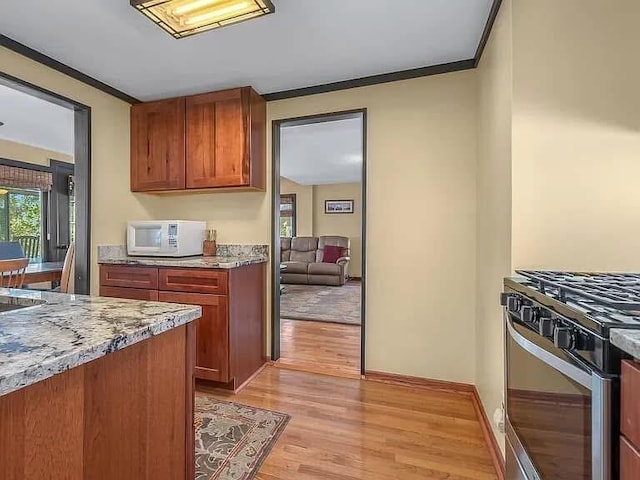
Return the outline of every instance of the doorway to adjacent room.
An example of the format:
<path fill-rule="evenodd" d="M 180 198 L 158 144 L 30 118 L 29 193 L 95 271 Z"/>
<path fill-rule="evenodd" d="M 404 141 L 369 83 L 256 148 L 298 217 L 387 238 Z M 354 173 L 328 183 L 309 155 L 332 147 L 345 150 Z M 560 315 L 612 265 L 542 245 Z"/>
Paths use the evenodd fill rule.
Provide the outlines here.
<path fill-rule="evenodd" d="M 359 378 L 364 370 L 364 355 L 366 263 L 366 109 L 273 121 L 273 160 L 274 176 L 272 209 L 274 257 L 273 267 L 272 358 L 280 367 L 348 377 Z"/>
<path fill-rule="evenodd" d="M 72 280 L 65 283 L 65 292 L 89 294 L 90 246 L 90 125 L 91 109 L 87 106 L 4 73 L 0 72 L 0 259 L 28 258 L 31 265 L 26 270 L 40 290 L 51 288 L 61 279 L 63 269 L 69 267 L 73 272 Z"/>

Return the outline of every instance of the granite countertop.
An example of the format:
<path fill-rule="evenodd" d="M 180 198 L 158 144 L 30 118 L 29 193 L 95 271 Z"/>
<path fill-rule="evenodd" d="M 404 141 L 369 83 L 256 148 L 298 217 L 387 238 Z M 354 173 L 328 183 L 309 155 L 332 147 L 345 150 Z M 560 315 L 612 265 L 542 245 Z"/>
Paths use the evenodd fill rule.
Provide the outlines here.
<path fill-rule="evenodd" d="M 611 343 L 628 354 L 640 359 L 640 331 L 636 330 L 622 329 L 610 329 L 610 339 Z"/>
<path fill-rule="evenodd" d="M 176 258 L 166 257 L 150 257 L 128 256 L 124 246 L 98 246 L 98 263 L 103 264 L 135 265 L 165 267 L 191 268 L 230 269 L 253 264 L 268 262 L 268 246 L 264 245 L 218 245 L 217 256 L 208 257 L 200 256 Z"/>
<path fill-rule="evenodd" d="M 201 307 L 188 305 L 136 301 L 120 299 L 19 290 L 0 289 L 0 396 L 13 392 L 67 370 L 81 365 L 151 337 L 193 321 L 201 316 Z M 28 308 L 5 311 L 11 306 L 27 306 Z"/>
<path fill-rule="evenodd" d="M 145 266 L 192 268 L 231 269 L 252 264 L 268 262 L 268 258 L 264 256 L 224 256 L 204 257 L 200 256 L 196 257 L 172 258 L 156 257 L 148 257 L 126 256 L 127 257 L 102 259 L 98 263 L 105 264 L 138 265 Z"/>

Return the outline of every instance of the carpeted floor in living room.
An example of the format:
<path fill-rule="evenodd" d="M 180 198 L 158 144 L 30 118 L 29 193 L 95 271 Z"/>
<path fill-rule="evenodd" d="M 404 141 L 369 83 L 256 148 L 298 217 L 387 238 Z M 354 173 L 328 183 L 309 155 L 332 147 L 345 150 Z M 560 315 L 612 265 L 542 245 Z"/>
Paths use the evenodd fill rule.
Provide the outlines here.
<path fill-rule="evenodd" d="M 284 292 L 280 296 L 280 303 L 281 317 L 291 319 L 337 323 L 355 325 L 361 325 L 361 282 L 350 281 L 342 286 L 307 285 L 290 284 L 284 285 Z"/>

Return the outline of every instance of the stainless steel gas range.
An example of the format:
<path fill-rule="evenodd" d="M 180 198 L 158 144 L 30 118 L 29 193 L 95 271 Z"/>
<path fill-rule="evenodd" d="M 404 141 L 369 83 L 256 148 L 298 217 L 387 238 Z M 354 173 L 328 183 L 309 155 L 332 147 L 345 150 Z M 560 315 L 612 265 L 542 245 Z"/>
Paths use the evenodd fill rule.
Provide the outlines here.
<path fill-rule="evenodd" d="M 533 271 L 518 271 L 518 277 L 505 279 L 502 299 L 505 321 L 505 378 L 507 455 L 507 480 L 617 480 L 618 474 L 620 364 L 626 355 L 609 342 L 609 331 L 613 328 L 640 329 L 640 275 Z"/>

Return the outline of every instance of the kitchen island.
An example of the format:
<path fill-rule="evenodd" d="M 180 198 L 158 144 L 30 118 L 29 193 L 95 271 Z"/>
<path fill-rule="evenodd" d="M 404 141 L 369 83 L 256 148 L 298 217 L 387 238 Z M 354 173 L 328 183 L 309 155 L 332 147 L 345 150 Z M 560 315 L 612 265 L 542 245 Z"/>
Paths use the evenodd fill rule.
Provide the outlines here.
<path fill-rule="evenodd" d="M 0 478 L 4 480 L 32 479 L 99 480 L 192 480 L 194 464 L 193 403 L 194 321 L 201 316 L 201 309 L 195 306 L 0 289 Z"/>

